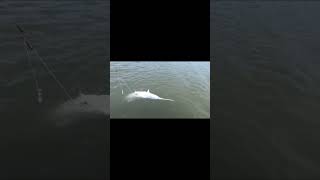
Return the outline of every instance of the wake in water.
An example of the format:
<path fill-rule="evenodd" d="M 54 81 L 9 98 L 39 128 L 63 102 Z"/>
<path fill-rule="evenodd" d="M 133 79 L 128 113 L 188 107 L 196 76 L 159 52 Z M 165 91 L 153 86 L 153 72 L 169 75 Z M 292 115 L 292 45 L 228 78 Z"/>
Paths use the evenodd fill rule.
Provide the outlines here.
<path fill-rule="evenodd" d="M 72 100 L 70 100 L 60 105 L 55 109 L 54 109 L 52 114 L 51 115 L 53 118 L 55 124 L 59 126 L 63 126 L 80 119 L 90 119 L 96 117 L 104 117 L 107 119 L 110 113 L 109 104 L 109 95 L 90 95 L 80 94 L 80 96 Z"/>

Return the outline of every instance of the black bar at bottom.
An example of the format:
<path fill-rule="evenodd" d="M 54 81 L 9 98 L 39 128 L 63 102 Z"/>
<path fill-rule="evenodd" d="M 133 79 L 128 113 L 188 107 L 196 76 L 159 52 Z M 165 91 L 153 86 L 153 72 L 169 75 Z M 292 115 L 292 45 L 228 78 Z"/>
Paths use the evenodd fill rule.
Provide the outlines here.
<path fill-rule="evenodd" d="M 153 179 L 193 179 L 210 180 L 210 119 L 167 119 L 163 120 L 157 119 L 149 119 L 141 120 L 133 119 L 129 120 L 115 119 L 111 119 L 111 142 L 110 151 L 111 155 L 110 164 L 111 172 L 110 179 L 114 180 L 121 179 Z"/>

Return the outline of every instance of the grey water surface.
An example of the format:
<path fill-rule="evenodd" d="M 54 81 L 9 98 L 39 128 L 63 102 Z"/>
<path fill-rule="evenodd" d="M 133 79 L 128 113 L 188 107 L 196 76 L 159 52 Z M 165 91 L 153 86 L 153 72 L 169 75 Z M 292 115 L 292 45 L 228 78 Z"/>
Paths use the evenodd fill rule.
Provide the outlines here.
<path fill-rule="evenodd" d="M 147 62 L 110 62 L 110 108 L 111 118 L 210 118 L 210 62 Z M 126 101 L 125 97 L 129 94 L 135 91 L 148 91 L 163 98 L 173 99 L 174 101 L 153 100 L 143 99 L 130 102 Z"/>
<path fill-rule="evenodd" d="M 234 1 L 230 2 L 215 1 L 211 6 L 211 54 L 213 58 L 213 81 L 215 85 L 213 96 L 214 101 L 213 106 L 215 116 L 212 120 L 212 157 L 211 162 L 214 179 L 319 179 L 320 175 L 320 120 L 320 70 L 319 60 L 320 56 L 320 24 L 318 20 L 320 16 L 320 3 L 315 1 L 248 1 L 244 2 Z"/>

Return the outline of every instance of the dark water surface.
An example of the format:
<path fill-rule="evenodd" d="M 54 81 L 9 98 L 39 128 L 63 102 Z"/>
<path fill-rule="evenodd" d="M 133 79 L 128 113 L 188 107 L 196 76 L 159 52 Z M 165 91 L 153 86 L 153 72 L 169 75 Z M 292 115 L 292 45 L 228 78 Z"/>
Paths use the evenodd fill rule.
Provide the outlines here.
<path fill-rule="evenodd" d="M 105 179 L 108 175 L 108 147 L 108 125 L 107 116 L 100 113 L 92 112 L 80 113 L 76 111 L 60 115 L 59 118 L 51 116 L 55 109 L 68 99 L 62 90 L 47 72 L 34 54 L 31 59 L 38 74 L 39 84 L 43 92 L 44 101 L 43 105 L 38 105 L 35 100 L 36 93 L 32 76 L 32 71 L 27 60 L 22 38 L 15 25 L 19 24 L 26 30 L 26 35 L 42 57 L 73 98 L 78 97 L 79 93 L 102 95 L 109 94 L 109 78 L 107 58 L 109 54 L 109 0 L 103 0 L 66 0 L 62 1 L 48 0 L 39 1 L 35 0 L 0 1 L 0 41 L 0 110 L 1 118 L 0 129 L 2 146 L 1 151 L 1 160 L 0 179 L 12 178 L 43 179 L 72 179 Z M 62 126 L 56 126 L 55 121 L 69 121 L 73 122 Z"/>
<path fill-rule="evenodd" d="M 214 58 L 213 79 L 214 85 L 213 89 L 214 107 L 212 128 L 213 142 L 213 155 L 211 160 L 215 179 L 305 179 L 320 179 L 320 123 L 319 119 L 320 115 L 320 65 L 319 61 L 320 53 L 320 24 L 316 21 L 320 16 L 320 3 L 316 2 L 216 2 L 211 4 L 211 52 Z"/>

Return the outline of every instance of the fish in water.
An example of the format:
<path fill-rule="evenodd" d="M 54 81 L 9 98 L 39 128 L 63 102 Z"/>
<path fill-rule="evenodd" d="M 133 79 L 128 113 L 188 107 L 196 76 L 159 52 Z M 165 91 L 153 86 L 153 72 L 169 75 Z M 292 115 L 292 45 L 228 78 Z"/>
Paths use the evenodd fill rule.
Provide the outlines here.
<path fill-rule="evenodd" d="M 162 98 L 157 95 L 156 95 L 152 93 L 150 93 L 149 89 L 146 91 L 136 91 L 127 95 L 126 98 L 127 101 L 129 102 L 139 99 L 147 99 L 156 100 L 160 100 L 175 101 L 171 99 Z"/>

